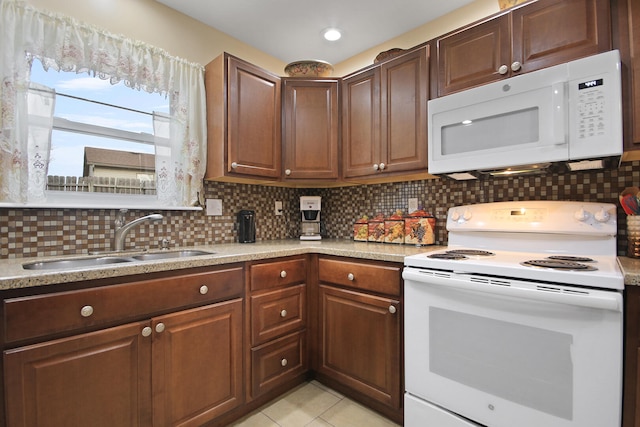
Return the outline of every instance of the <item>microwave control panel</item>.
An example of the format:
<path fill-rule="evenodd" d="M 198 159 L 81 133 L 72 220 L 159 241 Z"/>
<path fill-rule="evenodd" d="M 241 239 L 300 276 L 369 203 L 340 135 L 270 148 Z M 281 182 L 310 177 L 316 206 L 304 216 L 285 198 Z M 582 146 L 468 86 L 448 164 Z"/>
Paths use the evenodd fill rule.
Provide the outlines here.
<path fill-rule="evenodd" d="M 598 78 L 586 82 L 578 83 L 578 102 L 577 106 L 578 118 L 578 138 L 581 139 L 605 136 L 606 124 L 605 105 L 604 78 Z"/>

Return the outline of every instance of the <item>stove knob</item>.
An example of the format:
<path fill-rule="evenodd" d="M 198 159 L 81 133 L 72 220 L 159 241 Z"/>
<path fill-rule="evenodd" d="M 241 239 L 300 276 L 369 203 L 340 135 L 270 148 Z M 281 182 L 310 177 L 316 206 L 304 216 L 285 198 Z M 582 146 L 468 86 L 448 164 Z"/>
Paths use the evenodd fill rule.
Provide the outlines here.
<path fill-rule="evenodd" d="M 472 214 L 471 210 L 465 210 L 464 214 L 463 215 L 463 219 L 466 221 L 470 220 L 472 216 Z"/>
<path fill-rule="evenodd" d="M 581 221 L 586 221 L 588 218 L 588 214 L 582 207 L 581 209 L 575 212 L 574 216 L 576 220 Z"/>
<path fill-rule="evenodd" d="M 610 217 L 609 213 L 604 210 L 604 208 L 601 208 L 594 216 L 596 220 L 597 221 L 603 223 L 607 222 L 610 218 Z"/>
<path fill-rule="evenodd" d="M 460 215 L 457 211 L 453 211 L 451 214 L 451 220 L 456 221 L 458 221 L 460 217 Z"/>

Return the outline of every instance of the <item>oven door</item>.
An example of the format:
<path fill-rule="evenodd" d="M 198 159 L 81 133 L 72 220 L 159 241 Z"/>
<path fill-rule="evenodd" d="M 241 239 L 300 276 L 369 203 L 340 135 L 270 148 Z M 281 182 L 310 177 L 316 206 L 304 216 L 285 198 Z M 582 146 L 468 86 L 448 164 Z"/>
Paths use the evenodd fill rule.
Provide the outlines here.
<path fill-rule="evenodd" d="M 405 267 L 403 274 L 405 282 L 405 383 L 407 394 L 480 424 L 495 427 L 588 427 L 619 426 L 621 417 L 622 359 L 622 293 L 495 278 Z M 407 427 L 416 427 L 422 424 L 413 422 Z"/>

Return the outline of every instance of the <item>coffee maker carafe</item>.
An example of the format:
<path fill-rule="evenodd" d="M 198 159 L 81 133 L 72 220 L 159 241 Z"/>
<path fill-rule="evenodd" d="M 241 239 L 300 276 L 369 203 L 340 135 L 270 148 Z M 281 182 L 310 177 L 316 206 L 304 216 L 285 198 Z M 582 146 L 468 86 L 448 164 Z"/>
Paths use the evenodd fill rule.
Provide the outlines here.
<path fill-rule="evenodd" d="M 321 196 L 302 196 L 300 199 L 301 221 L 301 231 L 300 240 L 321 240 L 320 229 L 320 222 L 321 200 Z"/>

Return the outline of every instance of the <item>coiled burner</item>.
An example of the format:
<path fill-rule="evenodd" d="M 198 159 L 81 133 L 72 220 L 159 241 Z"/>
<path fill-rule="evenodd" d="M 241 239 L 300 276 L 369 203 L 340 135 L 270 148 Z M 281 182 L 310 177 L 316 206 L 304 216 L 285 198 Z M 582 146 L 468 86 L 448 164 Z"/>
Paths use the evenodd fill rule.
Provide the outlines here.
<path fill-rule="evenodd" d="M 492 252 L 483 250 L 467 249 L 457 249 L 453 250 L 449 250 L 445 252 L 447 253 L 454 254 L 458 254 L 472 256 L 491 256 L 496 255 Z"/>
<path fill-rule="evenodd" d="M 548 259 L 532 260 L 526 261 L 521 263 L 521 265 L 528 266 L 536 267 L 549 268 L 561 270 L 571 270 L 590 271 L 594 271 L 598 269 L 594 267 L 589 265 L 576 262 L 557 259 Z"/>
<path fill-rule="evenodd" d="M 594 260 L 590 258 L 586 257 L 571 256 L 559 255 L 556 255 L 547 257 L 549 259 L 567 261 L 571 261 L 580 263 L 583 262 L 593 262 Z"/>
<path fill-rule="evenodd" d="M 428 255 L 428 258 L 438 259 L 455 260 L 461 260 L 469 258 L 463 254 L 450 253 L 446 252 L 444 253 L 439 253 Z"/>
<path fill-rule="evenodd" d="M 496 255 L 492 252 L 483 250 L 467 249 L 455 249 L 451 250 L 447 250 L 446 252 L 433 254 L 427 257 L 437 259 L 458 260 L 468 259 L 468 256 L 491 256 Z"/>

